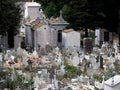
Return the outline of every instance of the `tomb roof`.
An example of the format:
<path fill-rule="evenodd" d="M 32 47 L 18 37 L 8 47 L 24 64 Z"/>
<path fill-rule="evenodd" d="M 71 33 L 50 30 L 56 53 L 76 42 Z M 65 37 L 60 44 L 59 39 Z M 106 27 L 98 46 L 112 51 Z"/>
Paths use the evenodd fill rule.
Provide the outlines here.
<path fill-rule="evenodd" d="M 73 31 L 73 29 L 72 29 L 66 29 L 61 32 L 68 33 Z"/>
<path fill-rule="evenodd" d="M 25 5 L 28 6 L 42 6 L 38 3 L 34 2 L 26 2 Z"/>
<path fill-rule="evenodd" d="M 33 26 L 34 29 L 37 29 L 44 25 L 46 25 L 46 23 L 45 22 L 41 22 Z"/>
<path fill-rule="evenodd" d="M 108 85 L 109 86 L 113 87 L 118 84 L 120 83 L 120 75 L 115 75 L 115 76 L 111 78 L 104 82 L 104 84 Z"/>

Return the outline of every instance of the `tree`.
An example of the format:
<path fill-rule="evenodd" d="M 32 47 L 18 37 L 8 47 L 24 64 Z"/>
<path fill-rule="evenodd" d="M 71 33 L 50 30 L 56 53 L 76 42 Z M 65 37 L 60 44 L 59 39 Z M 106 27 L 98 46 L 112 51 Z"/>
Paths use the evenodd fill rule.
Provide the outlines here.
<path fill-rule="evenodd" d="M 103 11 L 102 13 L 103 7 L 102 9 L 103 3 L 103 2 L 99 0 L 93 0 L 95 1 L 91 0 L 71 0 L 69 4 L 65 5 L 64 6 L 62 10 L 63 12 L 64 18 L 70 23 L 70 27 L 74 28 L 76 30 L 84 29 L 86 32 L 85 36 L 87 37 L 88 35 L 87 29 L 89 28 L 89 29 L 93 28 L 91 29 L 95 29 L 95 27 L 102 27 L 104 18 L 105 17 Z"/>
<path fill-rule="evenodd" d="M 38 0 L 36 1 L 40 1 L 45 12 L 46 13 L 50 13 L 50 15 L 49 14 L 45 14 L 50 16 L 49 17 L 54 16 L 56 16 L 55 17 L 59 15 L 59 12 L 62 8 L 64 18 L 68 21 L 69 25 L 68 27 L 74 28 L 76 30 L 80 30 L 78 29 L 83 28 L 85 29 L 90 28 L 95 29 L 93 28 L 99 27 L 107 29 L 109 31 L 115 32 L 120 31 L 120 30 L 118 30 L 119 21 L 120 1 L 118 0 L 63 0 L 65 1 L 57 0 Z M 52 3 L 53 5 L 49 4 Z M 54 9 L 55 7 L 55 11 Z"/>
<path fill-rule="evenodd" d="M 54 16 L 56 15 L 54 14 L 57 14 L 52 12 L 56 12 L 57 9 L 54 3 L 53 2 L 49 2 L 51 3 L 48 3 L 48 7 L 46 7 L 46 13 L 47 17 L 51 18 L 49 17 Z"/>
<path fill-rule="evenodd" d="M 59 15 L 60 10 L 62 9 L 64 4 L 69 3 L 69 0 L 63 0 L 65 1 L 61 0 L 36 0 L 37 3 L 38 1 L 41 5 L 44 12 L 48 18 L 53 17 L 51 16 L 56 17 L 60 16 Z"/>
<path fill-rule="evenodd" d="M 20 5 L 17 5 L 15 0 L 1 0 L 0 3 L 0 33 L 1 35 L 5 35 L 9 32 L 14 34 L 14 35 L 18 33 L 20 31 L 18 30 L 20 25 L 21 19 L 21 10 L 19 6 Z"/>
<path fill-rule="evenodd" d="M 117 1 L 113 0 L 104 0 L 104 10 L 103 10 L 106 16 L 104 20 L 104 27 L 109 31 L 113 32 L 117 32 L 118 24 L 119 20 L 118 22 L 119 18 L 119 15 L 118 10 L 119 12 L 118 7 L 119 6 Z"/>
<path fill-rule="evenodd" d="M 104 0 L 104 12 L 106 15 L 106 17 L 104 23 L 105 26 L 104 27 L 109 31 L 117 33 L 119 37 L 118 36 L 119 40 L 119 46 L 120 44 L 120 29 L 119 31 L 120 27 L 120 23 L 119 25 L 120 21 L 120 12 L 119 14 L 120 8 L 120 1 L 118 0 Z"/>

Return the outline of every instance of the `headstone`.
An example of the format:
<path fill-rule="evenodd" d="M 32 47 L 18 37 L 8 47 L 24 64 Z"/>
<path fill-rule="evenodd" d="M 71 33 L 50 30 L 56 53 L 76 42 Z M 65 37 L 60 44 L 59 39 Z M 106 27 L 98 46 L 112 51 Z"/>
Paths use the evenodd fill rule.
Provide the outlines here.
<path fill-rule="evenodd" d="M 108 66 L 107 65 L 103 65 L 104 71 L 107 71 L 108 70 Z"/>
<path fill-rule="evenodd" d="M 14 80 L 16 76 L 14 66 L 13 64 L 12 67 L 13 71 L 12 69 L 11 80 L 13 81 Z"/>
<path fill-rule="evenodd" d="M 80 57 L 79 59 L 78 55 L 75 55 L 73 58 L 72 64 L 74 64 L 72 65 L 77 67 L 80 62 Z"/>
<path fill-rule="evenodd" d="M 96 63 L 99 63 L 100 68 L 103 69 L 103 57 L 100 55 L 99 54 L 96 58 Z"/>
<path fill-rule="evenodd" d="M 96 58 L 94 56 L 92 62 L 93 70 L 94 70 L 98 69 L 99 65 L 99 63 L 96 63 Z"/>
<path fill-rule="evenodd" d="M 1 52 L 0 55 L 0 61 L 4 61 L 2 60 L 3 58 L 3 56 Z"/>
<path fill-rule="evenodd" d="M 37 52 L 36 49 L 34 49 L 33 54 L 34 57 L 36 58 L 40 57 L 39 56 Z"/>
<path fill-rule="evenodd" d="M 91 53 L 93 49 L 93 46 L 92 41 L 94 41 L 90 38 L 84 38 L 83 43 L 84 52 L 87 53 Z"/>
<path fill-rule="evenodd" d="M 55 53 L 58 54 L 60 49 L 57 47 L 55 49 Z"/>
<path fill-rule="evenodd" d="M 39 86 L 41 83 L 40 78 L 39 80 L 38 73 L 34 78 L 34 86 L 36 89 L 37 90 L 38 90 Z"/>
<path fill-rule="evenodd" d="M 16 90 L 20 90 L 20 88 L 21 87 L 17 86 Z"/>
<path fill-rule="evenodd" d="M 54 85 L 55 89 L 58 89 L 58 80 L 56 80 L 56 75 L 54 75 Z"/>
<path fill-rule="evenodd" d="M 27 61 L 29 56 L 28 52 L 25 50 L 23 51 L 22 60 L 23 58 L 22 62 L 26 67 L 28 65 Z"/>
<path fill-rule="evenodd" d="M 60 52 L 59 52 L 57 56 L 56 54 L 56 60 L 55 60 L 57 65 L 61 65 L 62 63 L 62 56 Z"/>
<path fill-rule="evenodd" d="M 86 60 L 89 60 L 90 59 L 90 55 L 88 54 L 87 54 L 84 56 Z"/>
<path fill-rule="evenodd" d="M 11 54 L 10 58 L 12 61 L 16 58 L 12 55 Z"/>
<path fill-rule="evenodd" d="M 100 68 L 103 69 L 103 60 L 102 56 L 98 57 L 100 58 Z"/>
<path fill-rule="evenodd" d="M 63 76 L 65 73 L 65 65 L 61 64 L 63 65 L 60 67 L 61 72 L 62 70 Z"/>
<path fill-rule="evenodd" d="M 113 63 L 109 66 L 110 70 L 115 70 L 115 65 Z"/>
<path fill-rule="evenodd" d="M 4 56 L 4 59 L 7 60 L 9 59 L 11 55 L 10 50 L 7 50 Z"/>
<path fill-rule="evenodd" d="M 107 44 L 108 43 L 103 42 L 102 46 L 101 47 L 101 51 L 100 52 L 106 55 L 108 53 Z"/>
<path fill-rule="evenodd" d="M 0 67 L 4 66 L 3 65 L 3 56 L 4 55 L 0 54 Z"/>
<path fill-rule="evenodd" d="M 16 53 L 18 56 L 22 56 L 23 55 L 23 51 L 21 47 L 18 47 Z"/>

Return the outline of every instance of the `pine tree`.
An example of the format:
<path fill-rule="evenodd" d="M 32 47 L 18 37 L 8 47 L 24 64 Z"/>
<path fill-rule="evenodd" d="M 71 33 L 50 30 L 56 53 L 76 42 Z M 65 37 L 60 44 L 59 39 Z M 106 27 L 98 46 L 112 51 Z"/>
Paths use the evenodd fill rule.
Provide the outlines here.
<path fill-rule="evenodd" d="M 15 0 L 1 0 L 0 3 L 0 34 L 3 35 L 7 34 L 9 32 L 13 32 L 11 33 L 17 34 L 18 33 L 19 25 L 20 27 L 21 15 L 21 10 L 19 6 L 17 5 Z"/>

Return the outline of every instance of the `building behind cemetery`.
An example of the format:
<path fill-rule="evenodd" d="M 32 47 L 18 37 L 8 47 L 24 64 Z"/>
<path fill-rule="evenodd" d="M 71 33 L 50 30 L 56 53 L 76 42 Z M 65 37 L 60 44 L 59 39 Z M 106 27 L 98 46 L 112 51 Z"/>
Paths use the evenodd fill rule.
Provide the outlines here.
<path fill-rule="evenodd" d="M 95 30 L 95 37 L 96 35 L 95 41 L 95 45 L 101 45 L 103 41 L 104 42 L 113 42 L 113 36 L 112 32 L 110 32 L 105 29 L 103 29 L 99 28 Z"/>

